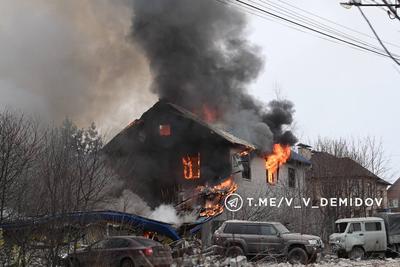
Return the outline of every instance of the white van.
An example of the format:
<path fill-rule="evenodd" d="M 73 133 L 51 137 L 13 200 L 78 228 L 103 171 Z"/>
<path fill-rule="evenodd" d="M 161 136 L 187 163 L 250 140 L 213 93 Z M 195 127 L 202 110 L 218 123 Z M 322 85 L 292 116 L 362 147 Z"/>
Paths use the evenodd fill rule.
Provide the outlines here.
<path fill-rule="evenodd" d="M 338 256 L 344 256 L 348 255 L 350 259 L 362 259 L 366 253 L 373 252 L 380 252 L 384 253 L 387 249 L 387 237 L 384 220 L 378 217 L 366 217 L 362 218 L 350 218 L 340 219 L 335 222 L 335 233 L 329 236 L 329 243 L 334 251 L 338 253 Z"/>

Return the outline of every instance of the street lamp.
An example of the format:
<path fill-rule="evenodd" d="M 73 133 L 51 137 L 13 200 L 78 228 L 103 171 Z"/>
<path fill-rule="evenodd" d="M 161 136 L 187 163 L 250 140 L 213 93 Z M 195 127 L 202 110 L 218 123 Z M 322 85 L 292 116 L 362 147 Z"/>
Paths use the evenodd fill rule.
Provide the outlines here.
<path fill-rule="evenodd" d="M 341 6 L 347 9 L 350 9 L 353 5 L 356 6 L 360 6 L 362 5 L 361 0 L 349 0 L 349 2 L 344 2 L 340 3 Z"/>
<path fill-rule="evenodd" d="M 359 0 L 349 0 L 348 2 L 344 2 L 340 3 L 341 6 L 347 9 L 349 9 L 353 6 L 370 7 L 391 7 L 400 8 L 400 4 L 398 2 L 394 4 L 384 4 L 386 3 L 378 4 L 379 3 L 371 4 L 366 4 L 361 2 L 363 1 Z"/>
<path fill-rule="evenodd" d="M 399 7 L 400 9 L 400 4 L 399 0 L 396 0 L 394 4 L 386 3 L 387 2 L 380 4 L 375 2 L 374 4 L 368 4 L 362 3 L 362 0 L 349 0 L 348 2 L 344 2 L 340 3 L 341 6 L 347 9 L 349 9 L 353 6 L 362 7 L 388 7 L 389 9 L 387 12 L 390 18 L 392 19 L 399 18 L 397 14 L 397 11 Z"/>

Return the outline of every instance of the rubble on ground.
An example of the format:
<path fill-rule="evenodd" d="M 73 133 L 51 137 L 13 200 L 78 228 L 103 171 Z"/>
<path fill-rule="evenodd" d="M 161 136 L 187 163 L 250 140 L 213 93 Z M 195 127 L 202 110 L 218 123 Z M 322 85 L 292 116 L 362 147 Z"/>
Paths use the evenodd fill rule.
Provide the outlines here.
<path fill-rule="evenodd" d="M 173 248 L 174 260 L 173 267 L 190 267 L 194 266 L 207 267 L 254 267 L 258 266 L 273 267 L 299 267 L 305 265 L 295 265 L 285 262 L 281 262 L 277 259 L 272 257 L 266 257 L 256 260 L 249 260 L 244 256 L 239 256 L 235 258 L 225 257 L 223 248 L 216 246 L 212 246 L 202 250 L 201 247 L 201 242 L 195 239 L 193 240 L 181 240 L 175 244 Z M 375 258 L 366 260 L 354 261 L 349 259 L 339 258 L 333 255 L 328 254 L 318 258 L 316 263 L 308 264 L 307 267 L 400 267 L 400 258 L 392 259 L 393 258 L 379 259 Z"/>

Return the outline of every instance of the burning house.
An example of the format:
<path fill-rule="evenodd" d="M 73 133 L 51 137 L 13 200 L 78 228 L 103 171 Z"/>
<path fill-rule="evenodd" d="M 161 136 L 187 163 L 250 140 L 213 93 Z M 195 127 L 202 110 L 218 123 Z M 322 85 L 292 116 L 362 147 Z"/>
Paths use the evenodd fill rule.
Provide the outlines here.
<path fill-rule="evenodd" d="M 253 190 L 276 184 L 285 172 L 283 164 L 293 158 L 290 146 L 298 142 L 289 127 L 293 121 L 294 107 L 292 102 L 281 99 L 263 103 L 248 93 L 247 85 L 256 79 L 264 64 L 259 48 L 247 40 L 247 20 L 243 14 L 214 1 L 157 0 L 153 2 L 138 0 L 133 2 L 134 11 L 130 37 L 141 49 L 148 62 L 151 76 L 150 90 L 161 100 L 111 140 L 104 149 L 114 167 L 125 182 L 124 187 L 141 197 L 153 208 L 163 203 L 172 203 L 178 212 L 191 211 L 203 218 L 215 217 L 223 212 L 223 202 L 227 194 L 244 189 Z M 291 177 L 295 180 L 295 172 L 291 171 Z"/>
<path fill-rule="evenodd" d="M 199 217 L 213 217 L 221 214 L 224 210 L 223 203 L 226 196 L 234 191 L 245 193 L 249 191 L 253 192 L 275 186 L 281 179 L 289 183 L 289 187 L 294 188 L 301 186 L 304 170 L 309 165 L 308 161 L 292 151 L 289 146 L 275 144 L 270 154 L 265 154 L 254 145 L 237 137 L 215 125 L 208 123 L 191 112 L 177 105 L 164 101 L 159 101 L 139 118 L 133 122 L 112 139 L 104 148 L 114 167 L 125 182 L 126 187 L 139 195 L 153 207 L 166 203 L 172 203 L 179 212 L 196 211 Z M 211 232 L 218 224 L 213 223 L 206 227 Z M 223 220 L 226 216 L 221 216 L 217 221 Z M 288 161 L 288 166 L 282 165 Z"/>

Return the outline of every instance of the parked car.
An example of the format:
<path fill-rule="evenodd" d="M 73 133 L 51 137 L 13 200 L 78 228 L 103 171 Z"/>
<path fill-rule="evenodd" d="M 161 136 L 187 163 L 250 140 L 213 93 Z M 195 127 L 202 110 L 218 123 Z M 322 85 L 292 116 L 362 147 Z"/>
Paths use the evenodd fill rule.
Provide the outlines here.
<path fill-rule="evenodd" d="M 384 255 L 387 252 L 393 252 L 397 255 L 400 251 L 400 213 L 385 213 L 380 215 L 381 217 L 348 218 L 335 221 L 335 234 L 330 235 L 329 242 L 333 251 L 337 253 L 339 257 L 348 257 L 351 259 L 360 259 L 364 258 L 366 254 L 373 253 L 379 253 Z"/>
<path fill-rule="evenodd" d="M 224 222 L 218 230 L 213 234 L 213 244 L 225 247 L 227 256 L 235 257 L 239 255 L 253 256 L 262 255 L 270 255 L 277 258 L 285 258 L 291 263 L 299 263 L 306 264 L 315 261 L 318 253 L 322 251 L 323 245 L 321 239 L 317 236 L 307 235 L 296 233 L 292 233 L 284 226 L 278 222 L 262 222 L 244 221 L 230 220 Z"/>
<path fill-rule="evenodd" d="M 94 266 L 110 266 L 122 267 L 145 266 L 170 266 L 172 263 L 172 257 L 170 249 L 164 246 L 160 243 L 143 237 L 131 236 L 117 236 L 106 238 L 95 243 L 82 250 L 78 250 L 74 253 L 69 254 L 66 259 L 67 266 L 75 267 Z"/>

